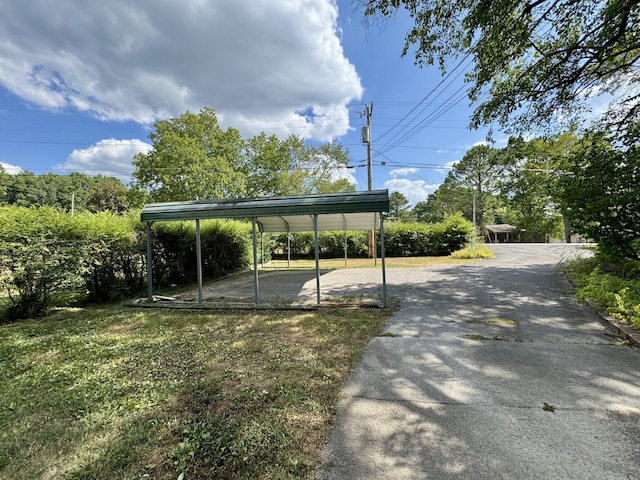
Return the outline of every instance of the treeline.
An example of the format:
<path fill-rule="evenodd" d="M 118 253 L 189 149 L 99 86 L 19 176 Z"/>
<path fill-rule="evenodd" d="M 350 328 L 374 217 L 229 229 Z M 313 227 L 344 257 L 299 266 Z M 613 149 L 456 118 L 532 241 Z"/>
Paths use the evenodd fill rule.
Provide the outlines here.
<path fill-rule="evenodd" d="M 434 193 L 410 210 L 404 197 L 396 192 L 391 194 L 391 217 L 405 221 L 438 222 L 455 212 L 461 212 L 464 217 L 472 221 L 482 230 L 486 225 L 505 223 L 515 226 L 518 240 L 528 242 L 544 242 L 551 238 L 569 240 L 572 233 L 599 242 L 600 248 L 615 258 L 640 259 L 640 153 L 639 142 L 640 126 L 635 125 L 620 133 L 589 132 L 579 136 L 572 132 L 552 137 L 527 140 L 519 137 L 510 138 L 503 149 L 480 144 L 468 150 L 461 160 L 452 166 L 444 181 Z"/>
<path fill-rule="evenodd" d="M 50 173 L 37 175 L 29 171 L 24 171 L 11 175 L 6 172 L 0 164 L 0 205 L 14 205 L 24 207 L 36 206 L 38 207 L 47 206 L 67 212 L 76 211 L 85 211 L 92 212 L 109 211 L 115 213 L 123 213 L 131 209 L 140 208 L 147 202 L 149 197 L 147 192 L 141 189 L 127 187 L 117 178 L 103 175 L 91 176 L 76 172 L 65 175 Z"/>

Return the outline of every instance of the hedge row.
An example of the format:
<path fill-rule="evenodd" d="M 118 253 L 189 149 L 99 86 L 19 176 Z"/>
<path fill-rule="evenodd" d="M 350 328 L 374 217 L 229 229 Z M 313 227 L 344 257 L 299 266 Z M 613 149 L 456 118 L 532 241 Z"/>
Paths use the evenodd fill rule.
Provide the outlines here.
<path fill-rule="evenodd" d="M 391 257 L 414 256 L 439 256 L 448 255 L 457 250 L 464 247 L 473 231 L 473 224 L 458 214 L 450 216 L 440 223 L 435 224 L 391 222 L 386 222 L 384 226 L 385 254 Z M 321 258 L 334 258 L 344 256 L 344 248 L 345 236 L 344 232 L 319 232 L 319 250 Z M 312 232 L 298 232 L 290 234 L 291 256 L 296 257 L 310 258 L 314 256 L 314 236 Z M 368 257 L 368 231 L 347 231 L 347 254 L 349 258 Z M 285 233 L 275 237 L 273 244 L 275 254 L 286 255 L 287 251 L 287 237 Z M 378 256 L 381 250 L 378 236 L 376 236 Z"/>
<path fill-rule="evenodd" d="M 94 214 L 84 213 L 73 216 L 48 207 L 32 208 L 6 206 L 0 208 L 0 302 L 4 304 L 4 316 L 10 319 L 26 318 L 44 314 L 50 307 L 81 298 L 95 302 L 104 302 L 135 295 L 144 290 L 146 279 L 146 237 L 143 224 L 139 220 L 139 211 L 122 216 L 104 212 Z M 184 223 L 155 224 L 153 239 L 154 276 L 156 288 L 167 284 L 191 281 L 195 276 L 195 227 L 192 222 Z M 204 221 L 201 227 L 204 273 L 210 278 L 248 266 L 249 240 L 247 224 L 235 221 Z"/>

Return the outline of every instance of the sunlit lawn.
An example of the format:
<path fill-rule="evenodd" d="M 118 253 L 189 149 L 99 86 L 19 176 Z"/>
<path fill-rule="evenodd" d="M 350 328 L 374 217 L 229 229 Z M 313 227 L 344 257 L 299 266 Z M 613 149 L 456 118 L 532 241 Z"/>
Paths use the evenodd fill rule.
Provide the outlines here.
<path fill-rule="evenodd" d="M 440 257 L 389 257 L 385 258 L 385 266 L 389 268 L 398 267 L 406 268 L 411 267 L 425 267 L 445 265 L 456 265 L 468 263 L 469 260 L 442 256 Z M 360 258 L 348 258 L 345 265 L 345 258 L 333 258 L 331 259 L 320 259 L 319 264 L 321 269 L 362 268 L 381 268 L 382 262 L 379 257 L 374 263 L 374 259 Z M 267 269 L 271 268 L 276 269 L 286 268 L 303 269 L 311 269 L 315 268 L 315 259 L 298 259 L 289 261 L 279 259 L 272 260 L 263 266 Z"/>
<path fill-rule="evenodd" d="M 230 311 L 139 310 L 118 306 L 61 310 L 45 318 L 0 326 L 0 479 L 175 479 L 184 471 L 184 479 L 237 478 L 310 478 L 315 470 L 344 381 L 370 339 L 379 334 L 390 311 L 377 309 L 328 309 L 317 312 L 273 311 L 268 312 Z"/>

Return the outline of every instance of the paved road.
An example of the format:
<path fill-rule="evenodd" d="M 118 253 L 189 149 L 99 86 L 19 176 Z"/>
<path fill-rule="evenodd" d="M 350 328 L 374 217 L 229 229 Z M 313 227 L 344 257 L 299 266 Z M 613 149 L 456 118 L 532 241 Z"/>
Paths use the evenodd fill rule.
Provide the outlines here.
<path fill-rule="evenodd" d="M 492 260 L 454 268 L 388 270 L 389 294 L 401 297 L 402 307 L 386 326 L 389 336 L 374 338 L 345 388 L 334 429 L 316 478 L 320 479 L 640 479 L 640 351 L 617 344 L 591 310 L 573 300 L 567 280 L 553 268 L 558 261 L 576 253 L 574 245 L 517 245 L 494 245 L 497 256 Z"/>

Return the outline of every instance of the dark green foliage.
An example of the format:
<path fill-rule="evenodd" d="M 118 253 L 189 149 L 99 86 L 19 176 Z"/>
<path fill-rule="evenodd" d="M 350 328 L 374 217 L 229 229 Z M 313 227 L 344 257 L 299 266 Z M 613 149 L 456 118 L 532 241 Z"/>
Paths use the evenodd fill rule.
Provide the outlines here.
<path fill-rule="evenodd" d="M 319 232 L 319 243 L 320 255 L 324 258 L 339 258 L 345 256 L 345 236 L 344 232 Z M 347 256 L 350 258 L 366 258 L 368 254 L 368 233 L 365 231 L 348 231 L 346 236 L 347 244 Z"/>
<path fill-rule="evenodd" d="M 82 248 L 84 286 L 89 300 L 101 303 L 125 298 L 142 290 L 146 278 L 145 259 L 146 245 L 143 227 L 137 219 L 137 212 L 124 216 L 117 216 L 105 211 L 97 214 L 85 214 L 77 216 L 74 223 Z"/>
<path fill-rule="evenodd" d="M 94 212 L 106 210 L 116 213 L 122 213 L 133 207 L 140 207 L 144 196 L 140 191 L 128 190 L 120 180 L 114 177 L 107 177 L 100 175 L 92 177 L 82 173 L 74 172 L 67 175 L 61 175 L 50 173 L 37 176 L 27 170 L 14 175 L 0 174 L 0 204 L 6 204 L 26 207 L 35 206 L 49 206 L 66 212 L 89 210 Z"/>
<path fill-rule="evenodd" d="M 0 211 L 0 277 L 1 295 L 5 296 L 7 319 L 17 319 L 43 315 L 54 305 L 56 297 L 71 289 L 77 288 L 81 283 L 82 262 L 75 242 L 70 237 L 71 228 L 67 216 L 49 208 L 38 209 L 28 208 L 2 207 Z"/>
<path fill-rule="evenodd" d="M 407 224 L 392 222 L 385 226 L 385 251 L 387 256 L 434 256 L 447 255 L 461 248 L 466 244 L 468 236 L 473 232 L 472 224 L 463 218 L 459 213 L 448 217 L 441 223 L 430 225 L 419 223 Z"/>
<path fill-rule="evenodd" d="M 143 291 L 146 278 L 146 237 L 143 226 L 138 219 L 139 212 L 132 212 L 126 215 L 115 215 L 108 212 L 78 214 L 74 216 L 48 207 L 32 208 L 6 206 L 0 208 L 0 297 L 4 299 L 5 315 L 9 320 L 44 315 L 53 306 L 67 302 L 66 298 L 84 299 L 95 302 L 106 302 L 133 296 Z M 154 262 L 156 285 L 194 281 L 196 274 L 195 225 L 191 222 L 185 225 L 177 223 L 157 225 L 154 229 Z M 204 221 L 201 226 L 204 276 L 212 278 L 240 269 L 249 263 L 250 228 L 248 224 L 235 221 Z"/>
<path fill-rule="evenodd" d="M 585 137 L 580 147 L 571 158 L 572 168 L 560 180 L 563 199 L 567 210 L 566 214 L 575 230 L 598 242 L 600 249 L 618 259 L 626 258 L 640 261 L 640 146 L 637 141 L 637 132 L 632 131 L 622 138 L 623 144 L 615 148 L 612 143 L 612 138 L 601 133 L 592 134 Z"/>
<path fill-rule="evenodd" d="M 530 132 L 537 127 L 551 131 L 558 124 L 570 124 L 588 109 L 588 101 L 597 95 L 610 94 L 617 98 L 602 117 L 607 123 L 622 126 L 639 117 L 640 109 L 637 100 L 637 65 L 640 48 L 640 7 L 637 0 L 546 0 L 527 1 L 501 0 L 358 0 L 366 15 L 379 15 L 393 19 L 398 9 L 405 9 L 411 17 L 412 24 L 407 34 L 403 55 L 415 48 L 415 61 L 420 66 L 438 63 L 443 73 L 458 58 L 462 64 L 470 57 L 473 68 L 466 76 L 469 97 L 477 106 L 471 118 L 471 126 L 491 125 L 496 122 L 509 129 Z"/>
<path fill-rule="evenodd" d="M 333 232 L 318 232 L 318 239 L 320 258 L 337 258 L 344 257 L 345 253 L 345 234 L 342 230 Z M 315 254 L 314 251 L 314 236 L 313 232 L 293 232 L 289 234 L 290 238 L 289 244 L 290 244 L 292 258 L 313 258 Z M 347 256 L 350 258 L 366 258 L 368 254 L 368 233 L 365 231 L 347 231 Z M 283 258 L 287 258 L 287 234 L 283 233 L 274 237 L 273 252 L 274 257 Z"/>
<path fill-rule="evenodd" d="M 154 286 L 158 287 L 162 284 L 182 284 L 196 280 L 197 271 L 196 266 L 196 228 L 194 222 L 164 222 L 153 225 L 153 250 Z M 216 278 L 240 269 L 246 267 L 250 262 L 251 257 L 250 224 L 237 221 L 210 220 L 201 222 L 200 234 L 201 238 L 203 266 L 203 276 L 210 278 Z"/>

